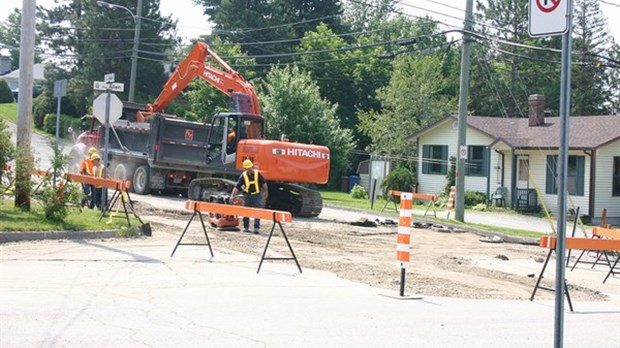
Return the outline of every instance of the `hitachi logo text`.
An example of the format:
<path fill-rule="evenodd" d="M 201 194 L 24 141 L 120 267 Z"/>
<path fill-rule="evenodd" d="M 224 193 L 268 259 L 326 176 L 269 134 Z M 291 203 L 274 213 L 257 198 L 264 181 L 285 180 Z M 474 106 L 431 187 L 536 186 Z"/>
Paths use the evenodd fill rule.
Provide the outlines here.
<path fill-rule="evenodd" d="M 292 156 L 307 157 L 312 158 L 316 158 L 320 159 L 325 157 L 323 153 L 319 151 L 314 150 L 294 149 L 287 149 L 287 155 Z"/>
<path fill-rule="evenodd" d="M 213 81 L 219 84 L 223 84 L 222 80 L 217 76 L 207 71 L 204 71 L 203 75 L 208 79 Z"/>

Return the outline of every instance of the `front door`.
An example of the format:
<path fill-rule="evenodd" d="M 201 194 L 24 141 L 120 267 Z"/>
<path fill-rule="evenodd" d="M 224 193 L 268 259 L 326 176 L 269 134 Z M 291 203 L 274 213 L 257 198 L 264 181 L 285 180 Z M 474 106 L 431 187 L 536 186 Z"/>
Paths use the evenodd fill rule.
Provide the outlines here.
<path fill-rule="evenodd" d="M 529 178 L 529 171 L 530 167 L 529 156 L 518 156 L 517 161 L 517 188 L 526 189 L 530 188 L 529 183 L 530 185 Z"/>

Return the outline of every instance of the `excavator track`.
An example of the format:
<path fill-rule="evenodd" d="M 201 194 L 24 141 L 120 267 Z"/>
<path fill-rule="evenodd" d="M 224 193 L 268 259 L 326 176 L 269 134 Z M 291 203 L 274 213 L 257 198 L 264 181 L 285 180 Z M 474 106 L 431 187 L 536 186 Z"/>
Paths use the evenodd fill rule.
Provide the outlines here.
<path fill-rule="evenodd" d="M 299 185 L 275 182 L 269 182 L 269 198 L 266 206 L 271 209 L 289 211 L 295 216 L 302 217 L 315 217 L 319 215 L 322 209 L 323 204 L 321 195 L 318 191 L 312 190 Z"/>
<path fill-rule="evenodd" d="M 212 178 L 200 178 L 192 180 L 188 188 L 188 198 L 192 200 L 218 203 L 222 199 L 227 200 L 232 190 L 236 183 L 228 179 L 211 177 Z"/>

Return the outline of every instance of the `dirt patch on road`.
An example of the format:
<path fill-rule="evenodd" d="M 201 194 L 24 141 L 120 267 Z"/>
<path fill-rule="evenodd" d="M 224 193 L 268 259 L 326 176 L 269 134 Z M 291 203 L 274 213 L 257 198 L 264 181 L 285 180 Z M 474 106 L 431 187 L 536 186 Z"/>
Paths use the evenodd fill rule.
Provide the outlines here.
<path fill-rule="evenodd" d="M 412 229 L 411 240 L 411 263 L 406 272 L 406 292 L 410 294 L 476 299 L 529 299 L 547 251 L 536 246 L 505 243 L 489 243 L 481 241 L 481 236 L 471 233 L 448 233 L 427 229 Z M 362 227 L 336 221 L 297 218 L 290 224 L 283 225 L 296 255 L 302 267 L 332 272 L 343 278 L 381 288 L 393 290 L 397 295 L 400 282 L 400 270 L 396 264 L 395 258 L 397 226 L 383 225 L 376 227 Z M 229 250 L 260 256 L 263 251 L 272 222 L 263 221 L 261 235 L 233 231 L 219 231 L 209 227 L 208 231 L 215 254 Z M 154 233 L 170 233 L 178 237 L 189 219 L 189 215 L 171 211 L 161 212 L 141 202 L 138 209 L 155 227 Z M 613 284 L 595 284 L 587 279 L 580 279 L 576 272 L 571 274 L 569 285 L 570 295 L 575 300 L 606 300 L 605 289 L 613 292 Z M 268 256 L 277 257 L 291 256 L 277 226 L 276 233 L 269 247 Z M 195 219 L 183 242 L 194 240 L 204 242 L 199 220 Z M 550 262 L 542 283 L 549 288 L 554 286 L 554 263 Z M 554 295 L 551 291 L 538 290 L 536 299 L 552 299 Z M 291 267 L 295 267 L 292 261 L 265 261 L 270 262 L 291 262 Z"/>

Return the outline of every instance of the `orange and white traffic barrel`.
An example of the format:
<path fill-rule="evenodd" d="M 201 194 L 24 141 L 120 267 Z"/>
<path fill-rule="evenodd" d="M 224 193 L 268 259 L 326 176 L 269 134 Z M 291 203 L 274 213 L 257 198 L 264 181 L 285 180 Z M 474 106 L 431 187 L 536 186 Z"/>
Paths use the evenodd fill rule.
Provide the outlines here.
<path fill-rule="evenodd" d="M 412 193 L 402 192 L 400 196 L 400 214 L 397 235 L 397 263 L 400 268 L 406 268 L 409 266 L 410 256 L 410 238 L 412 218 L 411 219 L 413 203 L 412 198 Z"/>
<path fill-rule="evenodd" d="M 447 218 L 449 218 L 450 212 L 454 210 L 454 204 L 455 200 L 456 188 L 457 187 L 453 186 L 450 188 L 450 192 L 447 204 L 446 206 L 448 211 Z"/>
<path fill-rule="evenodd" d="M 412 210 L 413 206 L 412 193 L 406 192 L 402 192 L 400 196 L 400 213 L 397 234 L 397 263 L 401 270 L 400 279 L 400 297 L 404 296 L 405 280 L 405 272 L 409 265 L 410 259 L 410 240 L 412 220 Z"/>

